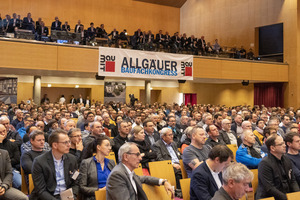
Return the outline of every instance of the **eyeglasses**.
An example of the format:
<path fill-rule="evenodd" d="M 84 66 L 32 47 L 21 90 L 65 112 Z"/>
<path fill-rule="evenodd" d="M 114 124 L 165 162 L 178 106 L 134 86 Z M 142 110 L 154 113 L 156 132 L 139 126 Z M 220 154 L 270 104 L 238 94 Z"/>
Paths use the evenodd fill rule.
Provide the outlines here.
<path fill-rule="evenodd" d="M 56 143 L 61 143 L 65 145 L 67 145 L 71 144 L 71 141 L 69 139 L 68 141 L 62 142 L 58 142 Z"/>
<path fill-rule="evenodd" d="M 136 155 L 138 157 L 142 154 L 140 152 L 134 153 L 127 152 L 127 154 Z"/>
<path fill-rule="evenodd" d="M 74 138 L 83 137 L 80 135 L 76 135 L 74 136 L 68 136 L 71 137 L 76 137 Z"/>
<path fill-rule="evenodd" d="M 273 146 L 281 146 L 285 144 L 285 142 L 281 142 L 283 143 L 276 144 Z"/>

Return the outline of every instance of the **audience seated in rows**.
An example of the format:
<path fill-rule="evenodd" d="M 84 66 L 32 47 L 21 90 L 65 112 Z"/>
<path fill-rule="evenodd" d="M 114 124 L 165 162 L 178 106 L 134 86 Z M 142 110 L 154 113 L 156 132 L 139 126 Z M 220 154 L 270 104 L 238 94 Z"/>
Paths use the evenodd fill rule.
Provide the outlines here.
<path fill-rule="evenodd" d="M 162 50 L 174 53 L 189 53 L 189 54 L 206 56 L 207 55 L 219 55 L 223 53 L 227 53 L 234 58 L 246 58 L 252 60 L 256 59 L 256 58 L 251 47 L 247 53 L 243 46 L 239 49 L 234 47 L 227 51 L 227 47 L 222 48 L 217 38 L 212 42 L 206 42 L 206 41 L 203 35 L 198 39 L 192 34 L 189 38 L 186 33 L 180 34 L 176 31 L 171 37 L 167 30 L 164 35 L 162 30 L 159 30 L 155 37 L 151 30 L 145 31 L 138 29 L 132 36 L 128 36 L 126 29 L 125 29 L 119 33 L 115 28 L 108 34 L 104 27 L 106 25 L 101 24 L 97 27 L 92 21 L 87 29 L 85 29 L 83 24 L 81 24 L 81 20 L 78 21 L 73 30 L 72 31 L 67 20 L 63 25 L 57 15 L 51 25 L 47 26 L 46 25 L 40 16 L 35 23 L 29 12 L 22 20 L 19 14 L 13 13 L 11 19 L 10 15 L 6 15 L 5 18 L 0 20 L 0 30 L 6 33 L 13 33 L 21 29 L 30 30 L 34 34 L 36 40 L 51 41 L 49 29 L 52 31 L 61 31 L 79 33 L 81 38 L 79 42 L 82 44 L 91 45 L 97 44 L 96 38 L 102 38 L 104 42 L 110 46 L 114 45 L 118 48 L 128 47 L 128 42 L 133 49 L 152 51 L 158 51 Z M 73 41 L 74 37 L 68 40 Z M 52 40 L 56 42 L 56 39 Z"/>
<path fill-rule="evenodd" d="M 101 169 L 102 175 L 98 175 L 97 162 L 92 158 L 97 157 L 102 168 L 111 149 L 117 155 L 116 161 L 123 166 L 123 162 L 119 160 L 120 156 L 119 152 L 123 151 L 123 158 L 134 162 L 134 166 L 130 164 L 129 173 L 141 162 L 145 174 L 149 175 L 148 163 L 158 160 L 171 160 L 177 185 L 175 195 L 181 197 L 179 181 L 182 177 L 183 169 L 194 182 L 191 186 L 201 184 L 198 180 L 196 174 L 200 175 L 202 167 L 206 165 L 214 172 L 209 180 L 217 180 L 215 184 L 205 184 L 208 200 L 215 195 L 231 194 L 237 184 L 250 181 L 251 177 L 244 179 L 226 178 L 221 179 L 215 166 L 224 167 L 227 161 L 218 160 L 218 155 L 214 158 L 210 157 L 215 148 L 227 149 L 226 144 L 236 144 L 240 147 L 236 153 L 236 161 L 243 163 L 250 169 L 258 167 L 259 173 L 272 177 L 271 173 L 284 177 L 287 171 L 280 171 L 277 165 L 269 165 L 267 158 L 273 160 L 272 154 L 276 157 L 275 161 L 283 164 L 291 175 L 287 180 L 289 184 L 298 179 L 297 162 L 293 158 L 299 156 L 297 144 L 299 133 L 300 111 L 292 108 L 275 108 L 240 106 L 230 107 L 214 105 L 193 105 L 163 104 L 143 105 L 138 101 L 131 107 L 122 103 L 114 103 L 102 104 L 93 100 L 89 104 L 82 95 L 79 100 L 73 96 L 65 99 L 64 103 L 50 102 L 46 95 L 41 106 L 37 106 L 33 102 L 7 105 L 0 102 L 0 149 L 7 149 L 14 169 L 13 176 L 14 181 L 12 185 L 16 188 L 20 187 L 19 164 L 23 166 L 25 174 L 32 174 L 36 189 L 32 193 L 33 198 L 49 199 L 53 196 L 59 198 L 60 192 L 73 187 L 74 196 L 82 193 L 86 199 L 94 198 L 94 191 L 109 185 L 109 172 L 113 173 L 114 169 L 110 166 L 109 170 Z M 275 195 L 279 198 L 284 199 L 287 192 L 298 191 L 293 183 L 282 189 L 276 185 L 281 178 L 275 180 L 274 187 L 267 187 L 269 178 L 259 175 L 258 195 L 265 197 Z M 94 174 L 86 174 L 87 179 L 83 180 L 80 174 L 76 179 L 78 167 L 81 171 L 85 158 L 95 165 L 93 170 L 85 170 Z M 70 162 L 73 170 L 68 170 L 68 175 L 56 174 L 55 169 L 64 170 L 65 164 Z M 16 128 L 26 126 L 30 122 L 22 139 L 19 132 L 10 122 L 16 122 Z M 105 188 L 109 194 L 119 185 L 114 183 Z M 115 127 L 114 139 L 107 138 L 113 133 L 103 126 Z M 129 140 L 133 150 L 120 150 L 122 145 L 127 145 Z M 280 122 L 286 126 L 286 134 L 279 126 Z M 286 155 L 283 137 L 289 149 Z M 247 174 L 242 165 L 237 165 L 240 170 Z M 163 184 L 162 180 L 155 179 L 155 184 Z M 182 156 L 177 147 L 184 149 Z M 184 168 L 179 167 L 182 157 Z M 240 189 L 239 198 L 245 191 Z M 233 130 L 241 131 L 238 136 Z M 113 179 L 118 176 L 118 172 L 114 173 Z M 83 133 L 78 127 L 84 127 Z M 208 136 L 202 127 L 206 127 Z M 20 147 L 23 153 L 20 159 Z M 51 150 L 46 140 L 52 145 Z M 269 156 L 264 157 L 261 151 Z M 79 117 L 71 119 L 71 115 Z M 221 145 L 214 144 L 224 141 Z M 211 165 L 212 160 L 217 165 Z M 41 170 L 46 172 L 42 176 Z M 223 181 L 223 190 L 220 186 Z M 195 196 L 200 195 L 195 191 Z M 93 177 L 92 181 L 87 177 Z M 103 181 L 107 179 L 107 185 Z M 245 190 L 249 187 L 244 185 Z M 222 153 L 228 152 L 224 149 Z M 104 139 L 99 142 L 99 138 Z"/>

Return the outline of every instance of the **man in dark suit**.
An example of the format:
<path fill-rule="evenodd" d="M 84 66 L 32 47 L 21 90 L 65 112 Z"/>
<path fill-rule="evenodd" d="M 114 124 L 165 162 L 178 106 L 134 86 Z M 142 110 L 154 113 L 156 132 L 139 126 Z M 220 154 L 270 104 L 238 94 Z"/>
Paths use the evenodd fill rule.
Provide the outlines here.
<path fill-rule="evenodd" d="M 34 22 L 32 18 L 31 17 L 31 13 L 28 13 L 26 18 L 25 16 L 23 19 L 22 26 L 22 28 L 28 30 L 32 30 L 33 32 L 35 31 L 34 26 Z"/>
<path fill-rule="evenodd" d="M 76 103 L 85 104 L 85 99 L 81 96 L 83 95 L 79 94 L 79 98 L 77 99 Z"/>
<path fill-rule="evenodd" d="M 155 144 L 159 139 L 160 141 L 160 136 L 158 132 L 154 130 L 154 124 L 151 119 L 147 119 L 143 122 L 143 126 L 145 134 L 145 142 L 151 146 Z"/>
<path fill-rule="evenodd" d="M 20 21 L 17 17 L 16 13 L 13 13 L 13 17 L 10 21 L 9 23 L 8 32 L 12 32 L 10 33 L 14 32 L 15 27 L 20 28 Z"/>
<path fill-rule="evenodd" d="M 198 40 L 198 45 L 200 52 L 201 50 L 202 55 L 205 55 L 206 53 L 206 43 L 204 39 L 204 36 L 200 36 L 202 37 Z"/>
<path fill-rule="evenodd" d="M 61 30 L 61 23 L 58 18 L 59 17 L 55 17 L 55 21 L 53 23 L 52 21 L 51 30 Z"/>
<path fill-rule="evenodd" d="M 96 28 L 94 27 L 94 23 L 92 22 L 91 21 L 90 26 L 87 30 L 87 35 L 89 40 L 93 40 L 96 36 Z"/>
<path fill-rule="evenodd" d="M 166 45 L 164 35 L 162 33 L 162 29 L 161 31 L 160 29 L 158 34 L 156 34 L 156 40 L 155 38 L 156 41 L 157 47 L 158 49 L 160 44 L 161 45 L 165 48 L 166 48 Z"/>
<path fill-rule="evenodd" d="M 117 40 L 119 35 L 118 31 L 114 28 L 112 32 L 109 34 L 107 35 L 110 36 L 111 36 L 111 41 L 114 43 L 116 43 Z"/>
<path fill-rule="evenodd" d="M 240 163 L 232 163 L 226 168 L 225 169 L 222 173 L 223 184 L 221 188 L 216 192 L 214 196 L 211 200 L 226 200 L 241 199 L 249 190 L 249 185 L 251 182 L 253 178 L 253 173 L 244 165 Z"/>
<path fill-rule="evenodd" d="M 222 184 L 222 172 L 221 172 L 224 168 L 228 166 L 233 158 L 233 153 L 227 146 L 223 145 L 218 145 L 213 148 L 210 152 L 208 156 L 209 158 L 200 165 L 193 171 L 191 180 L 190 197 L 191 200 L 206 200 L 210 199 L 214 196 L 215 192 L 221 188 Z"/>
<path fill-rule="evenodd" d="M 153 50 L 154 36 L 151 31 L 150 29 L 147 34 L 145 36 L 145 49 L 148 50 Z"/>
<path fill-rule="evenodd" d="M 234 117 L 234 121 L 231 126 L 231 130 L 236 133 L 237 137 L 239 137 L 243 132 L 242 124 L 243 120 L 241 115 L 239 114 L 238 114 Z"/>
<path fill-rule="evenodd" d="M 277 135 L 278 134 L 273 134 L 267 139 L 265 143 L 269 151 L 268 156 L 264 157 L 260 163 L 258 169 L 258 186 L 256 195 L 256 199 L 259 199 L 273 196 L 277 200 L 287 200 L 286 193 L 296 192 L 299 191 L 299 187 L 297 183 L 294 175 L 294 171 L 291 160 L 285 155 L 286 151 L 286 146 L 284 141 L 282 137 Z"/>
<path fill-rule="evenodd" d="M 153 146 L 154 151 L 157 153 L 157 159 L 158 161 L 167 160 L 171 160 L 175 175 L 177 189 L 180 189 L 180 184 L 179 180 L 182 179 L 182 174 L 180 165 L 179 160 L 181 159 L 181 155 L 179 151 L 178 150 L 177 146 L 173 141 L 173 134 L 171 129 L 166 127 L 161 130 L 160 135 L 161 139 L 156 142 Z M 177 191 L 180 192 L 179 190 Z"/>
<path fill-rule="evenodd" d="M 66 32 L 70 31 L 70 24 L 69 26 L 67 20 L 63 26 L 62 24 L 62 31 L 68 31 Z"/>
<path fill-rule="evenodd" d="M 180 39 L 179 34 L 177 31 L 171 38 L 172 49 L 174 53 L 176 53 L 181 50 L 181 37 Z"/>
<path fill-rule="evenodd" d="M 237 136 L 235 132 L 231 130 L 231 122 L 227 119 L 223 119 L 221 123 L 222 125 L 222 130 L 219 131 L 220 135 L 219 138 L 223 140 L 226 144 L 236 144 L 238 147 L 242 142 L 240 138 L 237 138 Z"/>
<path fill-rule="evenodd" d="M 77 102 L 77 101 L 74 96 L 75 95 L 72 95 L 70 101 L 71 104 L 76 104 Z"/>
<path fill-rule="evenodd" d="M 74 32 L 77 33 L 81 33 L 83 30 L 82 31 L 81 26 L 84 26 L 82 25 L 80 20 L 78 20 L 78 22 L 75 26 Z"/>
<path fill-rule="evenodd" d="M 39 37 L 39 40 L 41 40 L 41 37 L 44 36 L 48 36 L 49 34 L 48 26 L 47 28 L 42 20 L 40 23 L 40 25 L 37 29 L 37 33 Z"/>
<path fill-rule="evenodd" d="M 5 150 L 0 149 L 0 181 L 1 179 L 0 188 L 0 199 L 9 199 L 24 200 L 28 200 L 28 197 L 19 190 L 16 189 L 11 187 L 12 183 L 12 179 L 13 175 L 12 170 L 11 161 L 9 157 L 9 153 Z"/>
<path fill-rule="evenodd" d="M 134 143 L 128 142 L 121 146 L 119 152 L 119 157 L 120 163 L 115 167 L 114 167 L 109 176 L 107 181 L 106 192 L 106 200 L 117 200 L 121 199 L 132 200 L 146 200 L 148 199 L 142 187 L 143 183 L 150 185 L 164 185 L 166 191 L 172 193 L 172 197 L 174 196 L 174 192 L 169 182 L 165 179 L 161 179 L 149 176 L 137 176 L 133 170 L 139 167 L 139 164 L 142 159 L 139 149 Z"/>
<path fill-rule="evenodd" d="M 77 161 L 76 157 L 70 154 L 69 155 L 70 144 L 70 140 L 66 132 L 60 129 L 59 129 L 51 133 L 48 140 L 52 150 L 36 158 L 33 163 L 32 172 L 32 176 L 34 184 L 34 189 L 31 194 L 31 199 L 36 200 L 56 200 L 60 199 L 61 192 L 65 192 L 69 189 L 72 190 L 75 199 L 78 192 L 78 185 L 75 183 L 77 179 L 78 174 L 77 169 L 78 171 Z"/>
<path fill-rule="evenodd" d="M 142 43 L 143 34 L 140 28 L 139 30 L 138 28 L 137 32 L 136 30 L 131 40 L 132 45 L 134 49 L 137 49 L 139 44 Z"/>
<path fill-rule="evenodd" d="M 166 49 L 167 48 L 170 46 L 171 38 L 169 34 L 169 32 L 166 32 L 164 36 L 166 45 Z"/>
<path fill-rule="evenodd" d="M 99 28 L 98 26 L 96 29 L 97 35 L 97 37 L 104 38 L 108 38 L 107 32 L 106 31 L 104 27 L 104 24 L 101 24 Z"/>

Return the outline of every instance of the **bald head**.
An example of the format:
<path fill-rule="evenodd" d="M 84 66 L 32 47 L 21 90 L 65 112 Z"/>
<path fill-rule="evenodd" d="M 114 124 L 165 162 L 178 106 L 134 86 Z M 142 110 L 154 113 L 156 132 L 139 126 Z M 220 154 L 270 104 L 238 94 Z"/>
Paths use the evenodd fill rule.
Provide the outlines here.
<path fill-rule="evenodd" d="M 243 130 L 252 130 L 252 126 L 250 121 L 244 121 L 243 123 L 242 121 L 242 126 Z"/>

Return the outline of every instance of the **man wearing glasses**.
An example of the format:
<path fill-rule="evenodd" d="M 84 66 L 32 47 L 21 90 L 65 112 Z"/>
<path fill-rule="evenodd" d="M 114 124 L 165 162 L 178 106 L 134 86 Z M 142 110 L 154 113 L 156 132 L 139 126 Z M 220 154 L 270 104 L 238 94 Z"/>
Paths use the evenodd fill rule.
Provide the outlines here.
<path fill-rule="evenodd" d="M 69 155 L 69 151 L 71 143 L 67 133 L 63 130 L 58 129 L 53 132 L 49 137 L 49 145 L 51 146 L 52 150 L 43 154 L 35 159 L 33 163 L 32 172 L 32 176 L 34 184 L 34 189 L 32 192 L 30 199 L 37 200 L 35 199 L 43 200 L 56 199 L 60 199 L 62 193 L 71 192 L 76 196 L 78 192 L 78 187 L 75 183 L 78 175 L 78 167 L 76 157 L 70 154 Z M 71 198 L 72 198 L 72 195 L 67 195 Z"/>
<path fill-rule="evenodd" d="M 294 172 L 292 167 L 292 163 L 289 158 L 285 155 L 286 151 L 286 146 L 284 141 L 282 137 L 277 135 L 278 134 L 273 134 L 267 139 L 265 143 L 268 149 L 269 153 L 265 158 L 263 158 L 259 165 L 258 170 L 258 187 L 256 197 L 258 199 L 269 197 L 274 197 L 276 199 L 287 200 L 286 193 L 299 191 L 298 185 L 295 179 Z"/>
<path fill-rule="evenodd" d="M 221 139 L 227 144 L 234 144 L 239 146 L 240 142 L 241 143 L 240 139 L 238 139 L 236 134 L 235 132 L 231 130 L 231 124 L 229 120 L 227 119 L 223 119 L 221 123 L 222 125 L 222 130 L 219 131 L 220 135 L 220 139 Z"/>
<path fill-rule="evenodd" d="M 137 199 L 142 200 L 146 200 L 148 199 L 145 193 L 142 188 L 142 184 L 145 183 L 151 185 L 164 185 L 166 191 L 171 193 L 173 199 L 174 192 L 170 183 L 165 179 L 161 179 L 149 176 L 138 176 L 134 173 L 134 169 L 138 168 L 139 164 L 142 159 L 142 156 L 136 144 L 128 142 L 121 146 L 118 153 L 120 162 L 117 166 L 113 168 L 108 178 L 106 189 L 107 200 L 120 200 L 118 199 L 135 200 Z"/>

